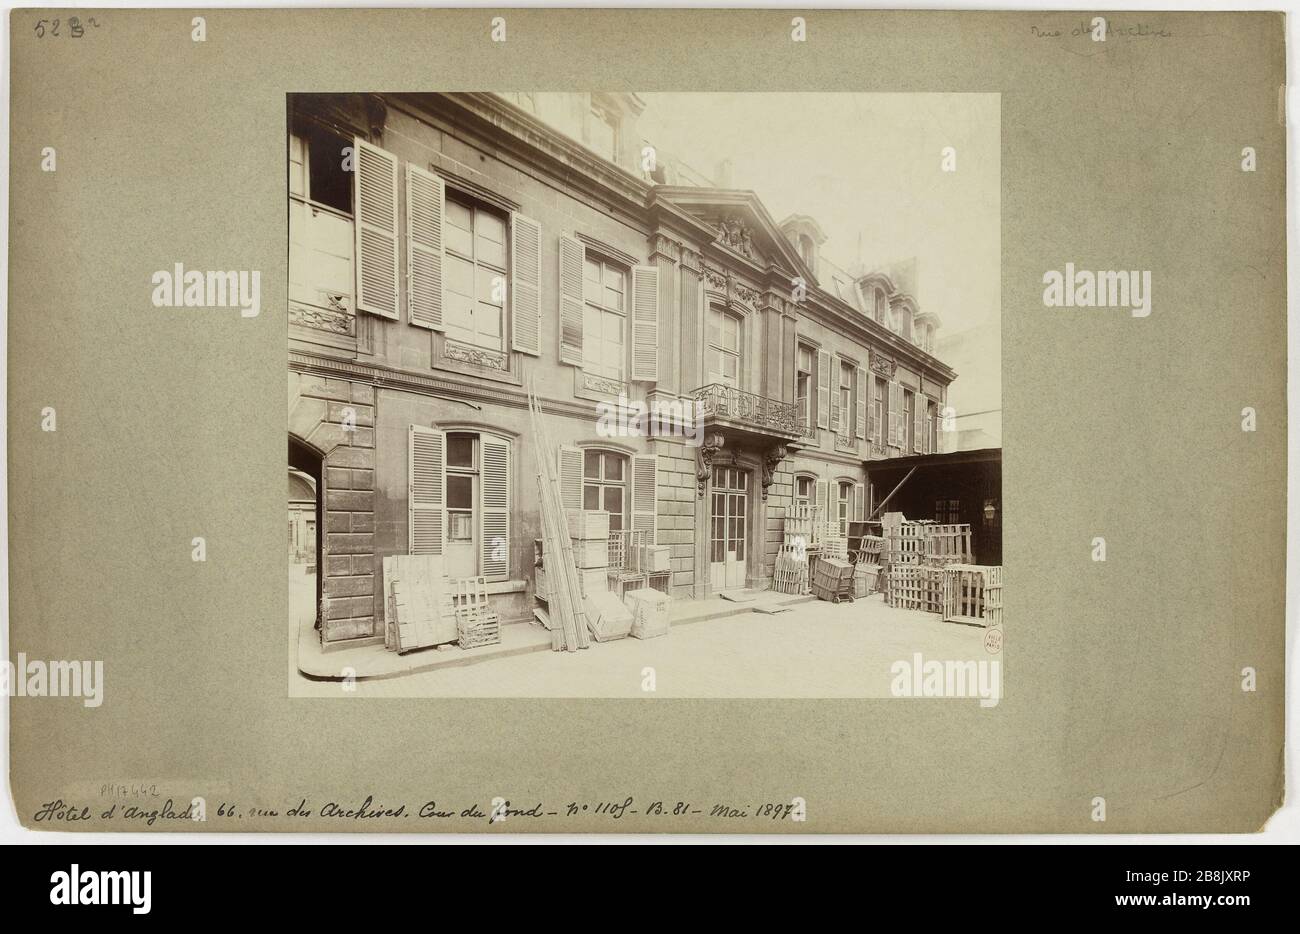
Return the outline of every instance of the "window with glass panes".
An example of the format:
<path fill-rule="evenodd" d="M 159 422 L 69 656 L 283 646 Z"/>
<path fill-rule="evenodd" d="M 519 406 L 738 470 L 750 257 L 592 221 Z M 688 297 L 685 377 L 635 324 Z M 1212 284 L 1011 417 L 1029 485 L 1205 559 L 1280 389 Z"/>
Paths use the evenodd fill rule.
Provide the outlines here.
<path fill-rule="evenodd" d="M 621 381 L 625 378 L 627 353 L 626 346 L 627 325 L 626 312 L 627 273 L 623 268 L 592 256 L 589 252 L 584 268 L 583 368 L 585 372 Z"/>
<path fill-rule="evenodd" d="M 884 423 L 885 407 L 884 403 L 886 390 L 885 380 L 879 377 L 872 377 L 873 389 L 873 410 L 877 440 L 885 439 L 887 435 Z"/>
<path fill-rule="evenodd" d="M 813 502 L 814 496 L 815 478 L 808 476 L 798 476 L 795 480 L 794 501 L 796 505 L 808 505 Z"/>
<path fill-rule="evenodd" d="M 853 483 L 846 481 L 840 481 L 838 485 L 837 512 L 839 534 L 842 538 L 847 535 L 848 522 L 852 512 L 853 490 Z"/>
<path fill-rule="evenodd" d="M 741 343 L 741 318 L 713 305 L 710 309 L 708 332 L 708 357 L 709 383 L 719 383 L 739 389 L 742 360 Z"/>
<path fill-rule="evenodd" d="M 446 494 L 447 526 L 446 539 L 448 543 L 472 543 L 474 539 L 475 478 L 477 474 L 477 436 L 466 433 L 449 433 L 446 437 Z"/>
<path fill-rule="evenodd" d="M 627 456 L 618 453 L 594 450 L 586 450 L 584 454 L 583 502 L 585 510 L 610 512 L 610 531 L 620 531 L 626 528 L 626 510 L 629 500 L 627 488 Z"/>
<path fill-rule="evenodd" d="M 796 398 L 802 426 L 808 426 L 812 424 L 812 407 L 814 395 L 813 375 L 815 362 L 815 354 L 814 349 L 806 345 L 800 345 L 798 349 L 796 388 Z"/>
<path fill-rule="evenodd" d="M 853 364 L 842 362 L 840 366 L 839 395 L 839 404 L 840 414 L 837 429 L 838 434 L 842 436 L 851 436 L 854 420 L 852 411 L 853 387 L 855 368 Z"/>
<path fill-rule="evenodd" d="M 448 191 L 444 229 L 445 256 L 444 277 L 444 325 L 448 338 L 483 348 L 500 351 L 505 349 L 505 306 L 507 291 L 507 223 L 504 215 L 493 209 L 456 198 Z"/>

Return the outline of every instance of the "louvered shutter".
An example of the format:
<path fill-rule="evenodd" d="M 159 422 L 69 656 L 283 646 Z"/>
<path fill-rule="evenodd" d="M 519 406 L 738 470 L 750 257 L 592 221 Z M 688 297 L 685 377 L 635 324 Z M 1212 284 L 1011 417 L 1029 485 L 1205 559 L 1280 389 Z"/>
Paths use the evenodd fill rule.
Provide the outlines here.
<path fill-rule="evenodd" d="M 834 434 L 841 434 L 847 420 L 848 413 L 842 413 L 840 404 L 841 392 L 840 382 L 842 378 L 842 360 L 837 356 L 833 356 L 831 370 L 833 382 L 830 386 L 830 405 L 829 428 Z"/>
<path fill-rule="evenodd" d="M 923 431 L 922 454 L 928 454 L 933 453 L 932 448 L 932 421 L 930 417 L 929 398 L 922 396 L 919 399 L 922 405 L 923 419 Z"/>
<path fill-rule="evenodd" d="M 644 530 L 648 532 L 647 543 L 652 544 L 656 542 L 657 486 L 657 454 L 633 455 L 632 460 L 632 530 Z"/>
<path fill-rule="evenodd" d="M 354 143 L 354 177 L 355 243 L 357 278 L 357 309 L 392 319 L 398 319 L 398 161 L 395 156 L 356 137 Z"/>
<path fill-rule="evenodd" d="M 828 490 L 828 481 L 819 479 L 815 483 L 815 501 L 817 506 L 821 509 L 823 521 L 826 517 L 826 513 Z"/>
<path fill-rule="evenodd" d="M 865 517 L 865 488 L 863 483 L 856 483 L 854 486 L 854 510 L 853 515 L 856 520 L 863 520 Z"/>
<path fill-rule="evenodd" d="M 439 331 L 443 329 L 443 219 L 445 215 L 445 186 L 442 178 L 408 163 L 406 176 L 407 194 L 407 257 L 408 315 L 409 323 Z"/>
<path fill-rule="evenodd" d="M 444 550 L 445 498 L 445 437 L 444 432 L 411 424 L 408 439 L 408 553 L 442 555 Z"/>
<path fill-rule="evenodd" d="M 558 466 L 563 508 L 568 509 L 583 509 L 583 479 L 584 453 L 580 448 L 560 447 L 558 453 Z"/>
<path fill-rule="evenodd" d="M 912 447 L 913 453 L 921 453 L 923 448 L 924 416 L 925 418 L 924 397 L 918 393 L 913 393 L 913 432 Z"/>
<path fill-rule="evenodd" d="M 510 293 L 512 344 L 514 350 L 536 356 L 540 355 L 541 265 L 541 230 L 539 222 L 515 212 L 511 224 L 511 270 Z"/>
<path fill-rule="evenodd" d="M 632 380 L 651 382 L 658 380 L 658 297 L 659 269 L 653 266 L 637 266 L 632 269 Z"/>
<path fill-rule="evenodd" d="M 509 569 L 510 532 L 509 527 L 511 479 L 510 462 L 510 445 L 508 441 L 481 435 L 480 440 L 481 468 L 481 499 L 480 522 L 481 573 L 489 579 L 506 579 Z"/>
<path fill-rule="evenodd" d="M 583 297 L 585 248 L 579 239 L 561 235 L 559 247 L 559 358 L 562 363 L 580 366 L 582 362 L 583 342 Z"/>
<path fill-rule="evenodd" d="M 856 416 L 855 433 L 857 438 L 864 440 L 867 436 L 867 415 L 868 381 L 864 368 L 857 366 L 855 375 L 856 381 Z"/>
<path fill-rule="evenodd" d="M 831 360 L 829 352 L 818 350 L 817 377 L 817 428 L 827 428 L 830 422 L 830 378 Z"/>

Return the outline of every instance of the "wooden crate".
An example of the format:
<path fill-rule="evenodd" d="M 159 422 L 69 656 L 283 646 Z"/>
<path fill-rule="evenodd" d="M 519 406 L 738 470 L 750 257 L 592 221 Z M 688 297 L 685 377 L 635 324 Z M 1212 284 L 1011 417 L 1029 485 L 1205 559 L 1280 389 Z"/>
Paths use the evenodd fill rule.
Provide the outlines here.
<path fill-rule="evenodd" d="M 595 540 L 585 540 L 571 539 L 575 565 L 579 570 L 600 569 L 608 568 L 609 554 L 608 540 L 603 538 Z"/>
<path fill-rule="evenodd" d="M 458 578 L 451 583 L 454 589 L 453 603 L 455 610 L 459 646 L 464 649 L 500 643 L 500 616 L 489 608 L 485 576 Z"/>
<path fill-rule="evenodd" d="M 817 563 L 811 587 L 812 593 L 820 599 L 837 603 L 843 600 L 853 601 L 853 565 L 838 558 L 822 558 Z"/>
<path fill-rule="evenodd" d="M 582 541 L 607 541 L 610 533 L 610 513 L 603 511 L 593 511 L 574 509 L 570 509 L 565 512 L 570 539 Z"/>
<path fill-rule="evenodd" d="M 630 633 L 634 638 L 645 639 L 666 635 L 670 627 L 671 597 L 658 591 L 645 588 L 632 590 L 627 593 L 624 601 L 633 616 L 633 620 Z"/>
<path fill-rule="evenodd" d="M 957 622 L 989 627 L 1000 626 L 1002 622 L 1002 566 L 952 565 L 942 569 L 943 583 L 942 617 L 945 622 Z"/>
<path fill-rule="evenodd" d="M 854 596 L 858 598 L 866 597 L 879 589 L 879 582 L 880 566 L 872 564 L 860 563 L 855 565 L 853 578 L 854 588 Z"/>
<path fill-rule="evenodd" d="M 925 542 L 923 532 L 924 526 L 918 523 L 906 522 L 888 530 L 886 537 L 887 546 L 886 551 L 887 561 L 891 566 L 904 564 L 915 565 L 921 563 Z"/>
<path fill-rule="evenodd" d="M 630 632 L 633 622 L 633 614 L 614 593 L 602 592 L 588 597 L 584 602 L 589 630 L 597 642 L 608 642 L 626 637 Z"/>
<path fill-rule="evenodd" d="M 864 535 L 850 539 L 851 556 L 856 563 L 870 565 L 880 565 L 886 542 L 883 536 Z"/>
<path fill-rule="evenodd" d="M 973 560 L 973 550 L 971 529 L 969 524 L 936 524 L 922 526 L 924 563 L 939 566 L 951 564 L 970 564 Z"/>
<path fill-rule="evenodd" d="M 893 565 L 889 571 L 888 605 L 892 607 L 938 614 L 943 610 L 943 569 L 911 564 Z"/>

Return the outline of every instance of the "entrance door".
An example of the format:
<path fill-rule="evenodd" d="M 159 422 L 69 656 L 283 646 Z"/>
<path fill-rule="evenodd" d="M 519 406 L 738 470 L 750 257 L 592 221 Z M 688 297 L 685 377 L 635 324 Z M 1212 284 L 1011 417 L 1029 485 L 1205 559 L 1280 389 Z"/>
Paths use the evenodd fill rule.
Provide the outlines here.
<path fill-rule="evenodd" d="M 715 467 L 713 475 L 712 510 L 710 553 L 710 577 L 712 589 L 716 591 L 744 587 L 746 577 L 747 517 L 749 472 L 735 467 Z"/>

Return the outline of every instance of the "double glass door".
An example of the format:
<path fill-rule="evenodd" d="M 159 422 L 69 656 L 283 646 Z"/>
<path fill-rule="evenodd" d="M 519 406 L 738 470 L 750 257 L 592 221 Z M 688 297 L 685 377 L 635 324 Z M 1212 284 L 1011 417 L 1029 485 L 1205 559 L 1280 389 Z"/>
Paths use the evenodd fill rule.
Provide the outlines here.
<path fill-rule="evenodd" d="M 749 484 L 750 476 L 748 471 L 734 467 L 715 467 L 713 472 L 710 553 L 710 577 L 712 590 L 717 591 L 743 587 L 745 583 Z"/>

